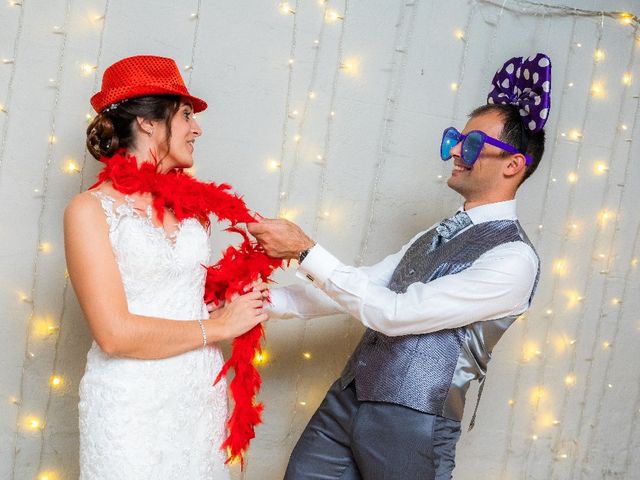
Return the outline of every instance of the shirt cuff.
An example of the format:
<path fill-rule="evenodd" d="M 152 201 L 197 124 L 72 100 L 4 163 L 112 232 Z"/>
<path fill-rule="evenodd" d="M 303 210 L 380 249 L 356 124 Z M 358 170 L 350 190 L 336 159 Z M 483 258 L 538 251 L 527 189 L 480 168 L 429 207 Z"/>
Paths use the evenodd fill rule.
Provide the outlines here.
<path fill-rule="evenodd" d="M 303 261 L 300 265 L 296 274 L 300 278 L 305 278 L 319 286 L 324 285 L 332 273 L 341 263 L 338 259 L 320 245 L 316 244 L 309 252 Z"/>

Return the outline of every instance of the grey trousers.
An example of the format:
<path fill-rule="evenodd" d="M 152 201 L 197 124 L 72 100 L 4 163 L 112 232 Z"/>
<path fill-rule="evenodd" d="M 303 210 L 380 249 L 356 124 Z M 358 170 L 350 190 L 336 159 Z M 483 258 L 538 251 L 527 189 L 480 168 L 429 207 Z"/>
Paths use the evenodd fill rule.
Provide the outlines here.
<path fill-rule="evenodd" d="M 455 447 L 460 435 L 460 422 L 421 412 L 400 405 L 378 402 L 361 402 L 357 400 L 353 381 L 344 391 L 340 387 L 340 382 L 336 381 L 306 427 L 291 455 L 285 475 L 286 480 L 450 480 L 454 466 Z"/>

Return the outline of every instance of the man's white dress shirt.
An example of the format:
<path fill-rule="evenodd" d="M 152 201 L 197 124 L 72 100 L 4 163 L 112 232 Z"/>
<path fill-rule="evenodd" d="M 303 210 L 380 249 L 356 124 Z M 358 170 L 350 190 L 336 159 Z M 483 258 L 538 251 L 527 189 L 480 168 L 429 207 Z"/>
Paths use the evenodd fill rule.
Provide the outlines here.
<path fill-rule="evenodd" d="M 308 318 L 339 313 L 348 313 L 362 322 L 365 326 L 389 336 L 420 334 L 464 326 L 476 322 L 521 314 L 527 309 L 538 268 L 538 259 L 531 247 L 522 241 L 502 244 L 484 253 L 468 268 L 456 274 L 443 276 L 427 283 L 418 282 L 410 285 L 405 293 L 397 293 L 387 288 L 394 271 L 410 245 L 428 230 L 424 230 L 415 236 L 395 254 L 390 255 L 375 265 L 357 268 L 344 264 L 320 245 L 314 246 L 299 267 L 298 274 L 312 282 L 271 289 L 271 318 L 286 318 L 295 317 Z M 512 200 L 475 207 L 466 212 L 474 225 L 495 220 L 516 220 L 516 200 Z"/>

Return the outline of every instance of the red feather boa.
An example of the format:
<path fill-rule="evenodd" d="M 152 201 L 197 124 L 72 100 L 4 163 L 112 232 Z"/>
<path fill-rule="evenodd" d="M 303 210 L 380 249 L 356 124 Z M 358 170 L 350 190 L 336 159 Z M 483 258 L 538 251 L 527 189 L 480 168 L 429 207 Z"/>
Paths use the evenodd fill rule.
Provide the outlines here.
<path fill-rule="evenodd" d="M 101 157 L 106 167 L 99 173 L 97 183 L 91 189 L 109 179 L 115 189 L 125 194 L 140 193 L 151 193 L 153 197 L 153 207 L 162 222 L 165 207 L 170 209 L 179 221 L 189 218 L 195 218 L 208 228 L 210 224 L 209 216 L 213 214 L 220 220 L 230 221 L 231 226 L 226 230 L 242 234 L 243 240 L 239 247 L 229 246 L 215 265 L 207 267 L 204 302 L 218 304 L 222 300 L 229 301 L 234 295 L 244 293 L 247 286 L 259 278 L 267 282 L 274 269 L 282 266 L 282 261 L 268 256 L 261 246 L 250 240 L 244 230 L 238 228 L 236 224 L 256 221 L 240 197 L 229 192 L 230 185 L 201 182 L 180 170 L 175 170 L 165 174 L 157 172 L 155 163 L 147 162 L 138 165 L 136 158 L 121 150 L 111 157 Z M 244 453 L 255 434 L 255 426 L 261 422 L 262 403 L 256 403 L 255 399 L 261 384 L 261 377 L 252 362 L 256 352 L 260 350 L 260 340 L 264 334 L 263 327 L 259 325 L 232 341 L 232 354 L 216 377 L 214 385 L 233 368 L 235 372 L 230 388 L 235 405 L 228 423 L 230 433 L 221 447 L 229 452 L 227 462 L 238 460 L 242 463 Z"/>

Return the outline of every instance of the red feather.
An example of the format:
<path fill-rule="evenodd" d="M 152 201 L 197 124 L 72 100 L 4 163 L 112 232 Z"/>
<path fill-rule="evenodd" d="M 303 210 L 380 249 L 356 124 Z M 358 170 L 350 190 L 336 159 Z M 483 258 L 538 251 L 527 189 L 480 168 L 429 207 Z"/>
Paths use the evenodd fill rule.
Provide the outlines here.
<path fill-rule="evenodd" d="M 248 286 L 259 278 L 268 283 L 272 271 L 282 266 L 282 260 L 269 257 L 260 245 L 252 241 L 244 230 L 239 228 L 236 224 L 256 221 L 247 208 L 241 197 L 232 193 L 230 185 L 201 182 L 178 169 L 165 174 L 157 172 L 157 163 L 147 162 L 138 165 L 136 158 L 121 150 L 112 157 L 101 157 L 105 165 L 92 189 L 109 179 L 115 189 L 125 194 L 138 193 L 151 193 L 153 197 L 152 206 L 161 222 L 165 208 L 170 209 L 179 221 L 189 218 L 195 218 L 207 228 L 210 224 L 209 216 L 213 214 L 220 221 L 227 221 L 232 224 L 226 231 L 238 233 L 244 238 L 238 247 L 229 246 L 215 265 L 207 266 L 204 301 L 218 305 L 222 300 L 228 301 L 237 294 L 243 294 Z M 220 447 L 228 451 L 227 463 L 238 459 L 243 466 L 243 456 L 255 434 L 255 428 L 261 421 L 263 403 L 255 403 L 261 384 L 261 378 L 252 361 L 256 353 L 261 351 L 260 342 L 264 335 L 263 325 L 259 325 L 232 341 L 232 354 L 215 378 L 215 384 L 233 368 L 235 374 L 229 386 L 234 402 L 234 408 L 228 421 L 229 435 Z"/>

